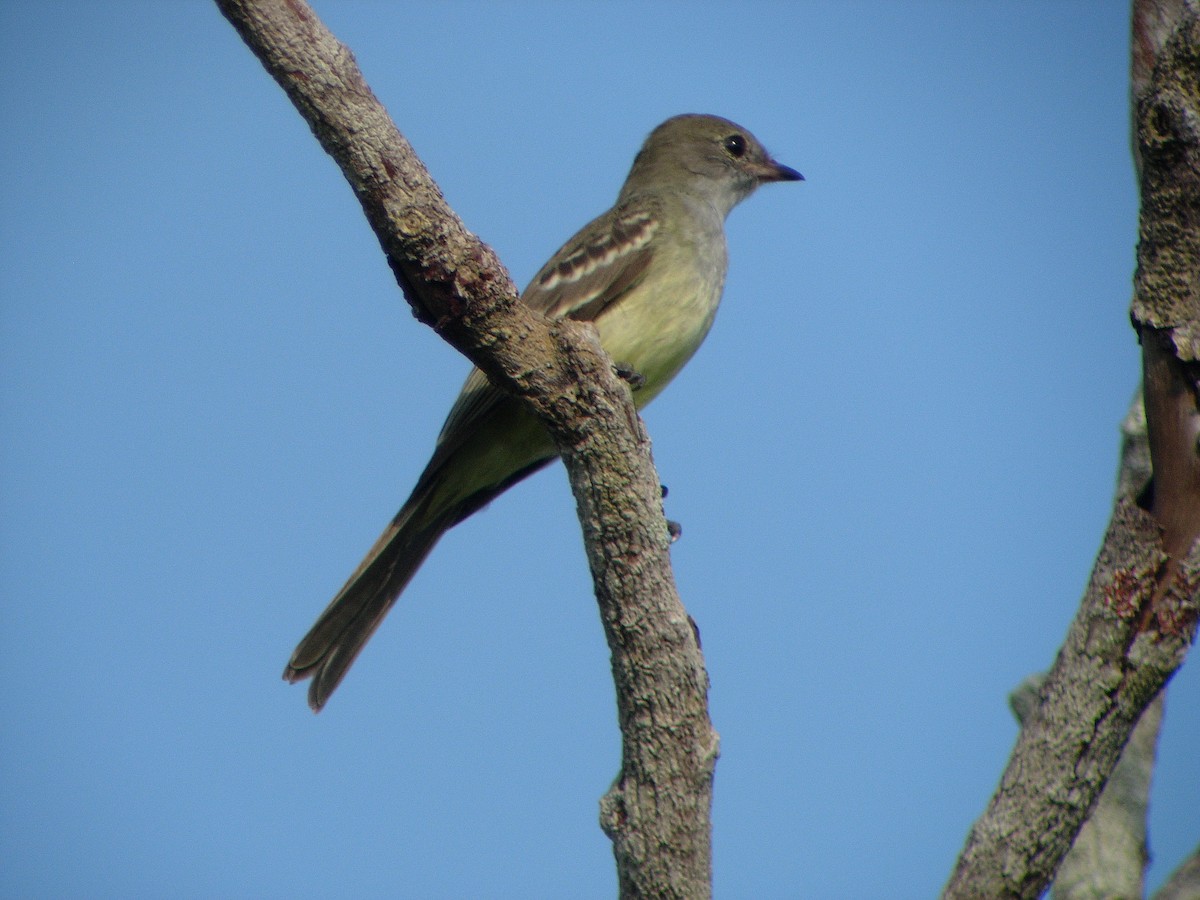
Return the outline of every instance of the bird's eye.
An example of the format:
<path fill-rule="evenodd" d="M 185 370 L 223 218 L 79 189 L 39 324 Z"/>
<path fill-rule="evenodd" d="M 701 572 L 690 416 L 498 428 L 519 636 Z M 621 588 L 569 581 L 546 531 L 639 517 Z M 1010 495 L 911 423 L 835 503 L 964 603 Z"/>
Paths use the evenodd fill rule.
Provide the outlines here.
<path fill-rule="evenodd" d="M 743 156 L 746 150 L 746 142 L 744 137 L 738 133 L 725 138 L 723 143 L 724 147 L 729 154 L 735 158 L 739 158 Z"/>

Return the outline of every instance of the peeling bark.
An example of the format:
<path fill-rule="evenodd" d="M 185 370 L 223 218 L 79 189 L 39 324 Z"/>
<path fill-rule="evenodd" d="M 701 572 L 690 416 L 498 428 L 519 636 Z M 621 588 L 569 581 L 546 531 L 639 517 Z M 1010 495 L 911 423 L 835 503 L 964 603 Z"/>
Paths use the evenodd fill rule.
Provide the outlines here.
<path fill-rule="evenodd" d="M 1200 21 L 1193 3 L 1167 0 L 1134 6 L 1134 90 L 1142 197 L 1136 288 L 1131 315 L 1143 345 L 1143 384 L 1152 480 L 1136 503 L 1133 479 L 1126 479 L 1077 616 L 1021 732 L 1000 783 L 985 812 L 973 826 L 943 898 L 1037 898 L 1044 891 L 1096 803 L 1135 725 L 1185 658 L 1194 638 L 1200 607 L 1200 466 L 1198 459 L 1197 369 L 1200 329 Z"/>

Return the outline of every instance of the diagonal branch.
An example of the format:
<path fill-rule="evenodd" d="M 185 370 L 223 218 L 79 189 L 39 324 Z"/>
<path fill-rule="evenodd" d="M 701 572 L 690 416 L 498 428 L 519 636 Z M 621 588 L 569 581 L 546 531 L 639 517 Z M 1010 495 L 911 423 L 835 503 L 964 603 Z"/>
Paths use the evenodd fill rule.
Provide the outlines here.
<path fill-rule="evenodd" d="M 1194 637 L 1200 610 L 1200 467 L 1197 463 L 1196 335 L 1200 335 L 1200 45 L 1200 23 L 1191 2 L 1165 3 L 1156 31 L 1171 37 L 1159 41 L 1151 84 L 1137 104 L 1137 148 L 1142 168 L 1142 207 L 1134 321 L 1143 342 L 1145 398 L 1153 473 L 1152 489 L 1143 493 L 1144 510 L 1130 492 L 1120 495 L 1082 604 L 1039 696 L 1038 706 L 1021 732 L 995 795 L 971 831 L 943 898 L 1036 898 L 1042 893 L 1092 809 L 1136 723 L 1184 659 Z"/>
<path fill-rule="evenodd" d="M 570 322 L 549 322 L 518 302 L 513 283 L 491 250 L 465 228 L 362 78 L 350 51 L 339 43 L 302 0 L 216 0 L 219 8 L 295 105 L 350 184 L 414 313 L 489 375 L 495 384 L 527 400 L 549 430 L 565 461 L 576 500 L 612 662 L 623 741 L 622 771 L 602 803 L 602 825 L 613 840 L 622 896 L 701 898 L 711 894 L 711 793 L 717 741 L 707 714 L 707 679 L 701 655 L 673 582 L 659 484 L 650 457 L 649 442 L 625 385 L 617 379 L 592 330 Z"/>
<path fill-rule="evenodd" d="M 1127 497 L 1119 501 L 1082 604 L 1039 697 L 1039 706 L 1020 734 L 999 787 L 982 817 L 974 824 L 944 898 L 1037 898 L 1044 890 L 1097 799 L 1139 717 L 1186 656 L 1200 611 L 1200 547 L 1195 548 L 1160 596 L 1160 578 L 1166 559 L 1160 548 L 1159 530 L 1153 519 Z M 1151 619 L 1142 624 L 1148 608 Z M 1149 601 L 1158 594 L 1155 608 Z"/>

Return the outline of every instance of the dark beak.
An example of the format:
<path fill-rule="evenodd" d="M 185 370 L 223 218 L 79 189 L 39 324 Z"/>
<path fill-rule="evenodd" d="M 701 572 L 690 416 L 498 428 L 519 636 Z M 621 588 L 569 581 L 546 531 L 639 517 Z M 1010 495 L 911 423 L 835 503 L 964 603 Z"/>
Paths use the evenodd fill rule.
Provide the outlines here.
<path fill-rule="evenodd" d="M 794 169 L 771 160 L 768 165 L 767 170 L 760 178 L 764 181 L 801 181 L 805 180 L 803 175 Z"/>

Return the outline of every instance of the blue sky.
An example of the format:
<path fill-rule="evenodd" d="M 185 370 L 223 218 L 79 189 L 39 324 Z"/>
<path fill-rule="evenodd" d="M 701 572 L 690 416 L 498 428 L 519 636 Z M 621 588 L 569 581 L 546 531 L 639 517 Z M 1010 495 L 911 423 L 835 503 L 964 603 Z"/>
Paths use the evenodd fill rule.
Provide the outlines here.
<path fill-rule="evenodd" d="M 27 897 L 613 897 L 610 845 L 597 827 L 597 801 L 617 771 L 619 748 L 608 663 L 569 492 L 560 466 L 535 477 L 447 536 L 320 717 L 279 677 L 290 650 L 409 492 L 468 365 L 411 316 L 346 185 L 281 93 L 209 3 L 7 3 L 0 5 L 3 203 L 0 207 L 0 649 L 0 894 Z M 1004 698 L 1025 675 L 1049 666 L 1074 611 L 1109 514 L 1121 421 L 1138 380 L 1138 353 L 1127 315 L 1136 233 L 1136 192 L 1128 150 L 1127 9 L 1123 3 L 400 4 L 318 3 L 467 225 L 496 248 L 521 285 L 570 233 L 610 204 L 645 133 L 672 113 L 712 111 L 744 124 L 808 181 L 767 187 L 731 215 L 726 299 L 708 343 L 647 416 L 670 516 L 685 527 L 673 554 L 681 595 L 702 630 L 722 751 L 716 774 L 715 872 L 720 897 L 932 897 L 996 782 L 1017 731 Z M 1154 884 L 1200 839 L 1200 680 L 1193 660 L 1172 685 L 1152 804 Z"/>

